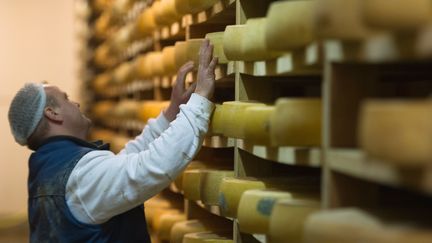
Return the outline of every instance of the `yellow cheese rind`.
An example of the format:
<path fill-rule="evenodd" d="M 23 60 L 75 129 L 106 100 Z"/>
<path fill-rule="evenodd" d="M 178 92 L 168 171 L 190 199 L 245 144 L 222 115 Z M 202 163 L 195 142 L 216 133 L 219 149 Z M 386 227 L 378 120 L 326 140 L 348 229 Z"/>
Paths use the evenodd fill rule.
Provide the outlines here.
<path fill-rule="evenodd" d="M 319 201 L 308 200 L 300 199 L 283 199 L 277 201 L 273 207 L 269 222 L 269 231 L 267 234 L 267 242 L 270 243 L 301 242 L 303 242 L 304 223 L 308 216 L 315 212 L 319 211 L 320 207 Z"/>
<path fill-rule="evenodd" d="M 319 146 L 321 143 L 321 131 L 322 109 L 321 100 L 317 98 L 282 98 L 277 100 L 276 105 L 276 109 L 271 119 L 270 132 L 272 145 L 277 146 Z"/>
<path fill-rule="evenodd" d="M 204 169 L 208 166 L 206 164 L 200 161 L 193 161 L 189 163 L 189 164 L 184 171 L 185 171 L 196 169 Z M 176 187 L 179 191 L 183 191 L 183 176 L 184 172 L 183 173 L 179 173 L 181 174 L 174 180 L 174 183 Z"/>
<path fill-rule="evenodd" d="M 203 203 L 207 205 L 218 205 L 218 201 L 220 185 L 223 178 L 228 177 L 234 177 L 234 170 L 202 170 L 201 173 L 200 184 L 201 182 L 200 191 L 200 198 Z"/>
<path fill-rule="evenodd" d="M 225 29 L 223 39 L 223 49 L 226 56 L 228 60 L 235 61 L 245 60 L 244 59 L 244 55 L 242 47 L 243 45 L 242 43 L 246 25 L 228 25 Z"/>
<path fill-rule="evenodd" d="M 242 60 L 247 61 L 255 61 L 273 59 L 281 55 L 280 53 L 275 53 L 274 51 L 270 51 L 267 47 L 266 40 L 266 26 L 267 18 L 254 18 L 247 20 L 242 37 L 241 47 L 243 56 Z"/>
<path fill-rule="evenodd" d="M 232 225 L 229 225 L 218 222 L 205 222 L 197 220 L 187 220 L 189 221 L 180 222 L 175 224 L 171 230 L 170 243 L 182 243 L 184 235 L 188 234 L 189 233 L 193 233 L 213 231 L 219 231 L 223 230 L 223 231 L 232 229 Z"/>
<path fill-rule="evenodd" d="M 207 38 L 214 47 L 213 52 L 213 56 L 218 58 L 218 63 L 221 64 L 227 64 L 228 62 L 228 60 L 224 52 L 223 47 L 223 40 L 224 32 L 215 32 L 211 33 L 207 33 L 205 37 L 206 40 Z"/>
<path fill-rule="evenodd" d="M 140 105 L 137 116 L 141 121 L 146 122 L 151 118 L 155 118 L 169 105 L 169 101 L 143 101 Z"/>
<path fill-rule="evenodd" d="M 164 48 L 163 47 L 162 53 L 163 67 L 163 71 L 164 75 L 173 75 L 176 73 L 177 69 L 176 70 L 175 55 L 175 47 L 173 46 L 168 46 Z"/>
<path fill-rule="evenodd" d="M 288 192 L 281 191 L 252 189 L 253 190 L 248 190 L 243 193 L 240 200 L 237 213 L 240 231 L 245 233 L 258 234 L 267 234 L 269 230 L 269 220 L 273 210 L 274 205 L 278 200 L 283 199 L 292 199 L 292 194 Z"/>
<path fill-rule="evenodd" d="M 249 107 L 245 109 L 244 114 L 246 122 L 244 126 L 244 138 L 247 142 L 259 145 L 271 145 L 270 134 L 270 120 L 275 110 L 275 106 L 259 106 L 257 107 Z"/>
<path fill-rule="evenodd" d="M 232 238 L 233 238 L 232 233 L 226 232 L 227 233 L 219 232 L 201 232 L 199 233 L 191 233 L 184 235 L 183 242 L 184 243 L 232 243 L 234 242 Z"/>
<path fill-rule="evenodd" d="M 251 107 L 256 107 L 265 106 L 265 104 L 253 102 L 230 101 L 228 102 L 224 102 L 221 106 L 225 106 L 222 110 L 223 123 L 223 127 L 222 131 L 224 135 L 228 137 L 239 138 L 244 138 L 244 128 L 247 122 L 246 118 L 245 113 L 246 108 Z"/>
<path fill-rule="evenodd" d="M 143 80 L 151 78 L 150 77 L 151 70 L 150 72 L 151 67 L 147 64 L 147 55 L 140 55 L 134 60 L 133 65 L 133 71 L 135 74 L 137 79 Z"/>
<path fill-rule="evenodd" d="M 313 243 L 317 242 L 324 243 L 334 243 L 357 242 L 369 242 L 368 239 L 370 235 L 376 232 L 376 230 L 382 228 L 381 222 L 377 219 L 367 213 L 357 209 L 341 209 L 337 210 L 330 210 L 314 213 L 308 216 L 304 225 L 304 243 Z"/>
<path fill-rule="evenodd" d="M 170 232 L 175 223 L 186 221 L 187 220 L 186 215 L 179 212 L 169 212 L 162 214 L 160 217 L 155 219 L 154 227 L 154 231 L 155 231 L 160 241 L 161 240 L 169 240 L 170 238 Z"/>
<path fill-rule="evenodd" d="M 200 196 L 201 178 L 201 170 L 195 169 L 197 170 L 188 170 L 183 173 L 183 181 L 182 183 L 183 187 L 184 197 L 190 200 L 200 200 Z"/>
<path fill-rule="evenodd" d="M 279 1 L 271 3 L 267 16 L 265 31 L 266 45 L 269 50 L 284 51 L 288 51 L 306 46 L 316 39 L 313 20 L 313 14 L 315 10 L 315 1 Z"/>
<path fill-rule="evenodd" d="M 156 24 L 154 16 L 154 13 L 152 8 L 146 8 L 138 17 L 135 24 L 134 29 L 134 31 L 137 37 L 143 37 L 150 36 L 156 28 Z"/>
<path fill-rule="evenodd" d="M 363 103 L 360 114 L 359 141 L 360 146 L 371 156 L 381 159 L 387 162 L 396 164 L 402 166 L 417 166 L 429 164 L 432 160 L 432 101 L 426 100 L 414 100 L 410 101 L 402 100 L 384 101 L 374 100 L 370 100 Z"/>
<path fill-rule="evenodd" d="M 181 66 L 187 62 L 187 45 L 186 41 L 177 41 L 175 44 L 175 62 L 177 71 L 179 69 L 180 69 Z"/>
<path fill-rule="evenodd" d="M 198 66 L 199 62 L 199 54 L 200 48 L 205 39 L 190 39 L 186 41 L 186 50 L 187 48 L 186 55 L 186 62 L 189 61 L 193 61 L 196 67 Z"/>
<path fill-rule="evenodd" d="M 391 1 L 383 0 L 364 0 L 364 18 L 366 23 L 372 27 L 394 30 L 412 30 L 420 27 L 430 22 L 432 18 L 432 2 L 429 0 L 412 0 L 408 1 L 404 0 L 395 0 Z"/>
<path fill-rule="evenodd" d="M 333 38 L 345 40 L 360 40 L 371 36 L 377 32 L 370 28 L 364 23 L 363 16 L 363 4 L 364 0 L 321 0 L 316 2 L 316 8 L 314 16 L 315 29 L 318 37 L 325 38 Z"/>

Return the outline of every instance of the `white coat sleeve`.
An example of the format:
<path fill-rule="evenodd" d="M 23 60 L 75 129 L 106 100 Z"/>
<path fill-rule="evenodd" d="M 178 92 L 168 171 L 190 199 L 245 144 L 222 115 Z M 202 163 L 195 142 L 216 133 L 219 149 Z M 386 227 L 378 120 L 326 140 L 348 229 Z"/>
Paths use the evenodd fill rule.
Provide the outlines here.
<path fill-rule="evenodd" d="M 139 205 L 165 188 L 187 165 L 199 150 L 204 136 L 207 131 L 209 121 L 214 105 L 205 98 L 193 93 L 187 105 L 181 105 L 178 116 L 161 135 L 148 144 L 148 148 L 138 152 L 123 153 L 116 155 L 109 151 L 93 151 L 87 154 L 81 159 L 73 170 L 66 186 L 66 201 L 73 215 L 79 220 L 85 223 L 98 224 L 105 222 L 114 216 L 129 210 Z"/>

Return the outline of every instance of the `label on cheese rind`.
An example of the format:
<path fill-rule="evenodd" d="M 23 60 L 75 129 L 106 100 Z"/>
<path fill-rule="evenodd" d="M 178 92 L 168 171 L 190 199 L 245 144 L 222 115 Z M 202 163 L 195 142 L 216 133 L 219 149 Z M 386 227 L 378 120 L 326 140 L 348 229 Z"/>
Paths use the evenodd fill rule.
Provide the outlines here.
<path fill-rule="evenodd" d="M 371 156 L 381 159 L 386 162 L 392 163 L 403 166 L 416 166 L 429 164 L 432 159 L 432 101 L 428 100 L 370 100 L 363 103 L 360 113 L 359 130 L 359 145 Z"/>
<path fill-rule="evenodd" d="M 273 146 L 319 146 L 321 143 L 321 136 L 322 106 L 321 99 L 317 98 L 279 98 L 276 103 L 276 109 L 271 118 L 270 132 L 271 138 L 271 142 Z"/>
<path fill-rule="evenodd" d="M 281 199 L 276 202 L 273 207 L 272 213 L 269 219 L 269 230 L 267 234 L 267 242 L 270 243 L 301 242 L 303 242 L 304 223 L 308 216 L 313 213 L 319 211 L 320 207 L 320 202 L 316 200 L 292 198 L 293 199 Z"/>

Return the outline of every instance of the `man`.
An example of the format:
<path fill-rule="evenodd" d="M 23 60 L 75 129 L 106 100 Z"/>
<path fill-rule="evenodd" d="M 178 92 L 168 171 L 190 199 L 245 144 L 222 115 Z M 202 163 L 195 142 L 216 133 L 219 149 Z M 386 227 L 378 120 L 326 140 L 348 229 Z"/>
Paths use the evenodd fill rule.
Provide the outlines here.
<path fill-rule="evenodd" d="M 28 207 L 31 238 L 30 242 L 150 242 L 146 227 L 142 203 L 162 190 L 183 170 L 198 151 L 208 127 L 209 118 L 214 107 L 211 101 L 214 89 L 214 71 L 217 59 L 212 57 L 213 48 L 207 40 L 201 47 L 197 81 L 190 89 L 184 90 L 185 75 L 193 69 L 193 63 L 187 63 L 178 72 L 177 83 L 173 89 L 170 106 L 155 119 L 150 120 L 140 135 L 125 145 L 124 149 L 117 155 L 107 150 L 105 145 L 85 142 L 91 121 L 81 113 L 78 104 L 69 100 L 66 94 L 55 86 L 36 84 L 28 84 L 17 93 L 12 102 L 9 112 L 9 121 L 15 140 L 35 151 L 29 159 L 29 169 L 28 190 L 29 194 Z"/>

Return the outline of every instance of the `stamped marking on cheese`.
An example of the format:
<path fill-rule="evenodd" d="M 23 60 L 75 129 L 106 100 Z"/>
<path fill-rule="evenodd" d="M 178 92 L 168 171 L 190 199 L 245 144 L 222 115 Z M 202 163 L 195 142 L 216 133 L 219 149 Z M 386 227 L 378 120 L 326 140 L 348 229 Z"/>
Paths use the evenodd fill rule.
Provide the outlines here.
<path fill-rule="evenodd" d="M 266 216 L 270 216 L 273 209 L 274 205 L 276 201 L 276 199 L 272 198 L 264 198 L 260 200 L 257 205 L 257 211 Z"/>
<path fill-rule="evenodd" d="M 226 201 L 225 197 L 223 193 L 220 193 L 219 196 L 218 200 L 220 208 L 224 211 L 228 210 L 227 209 Z"/>

